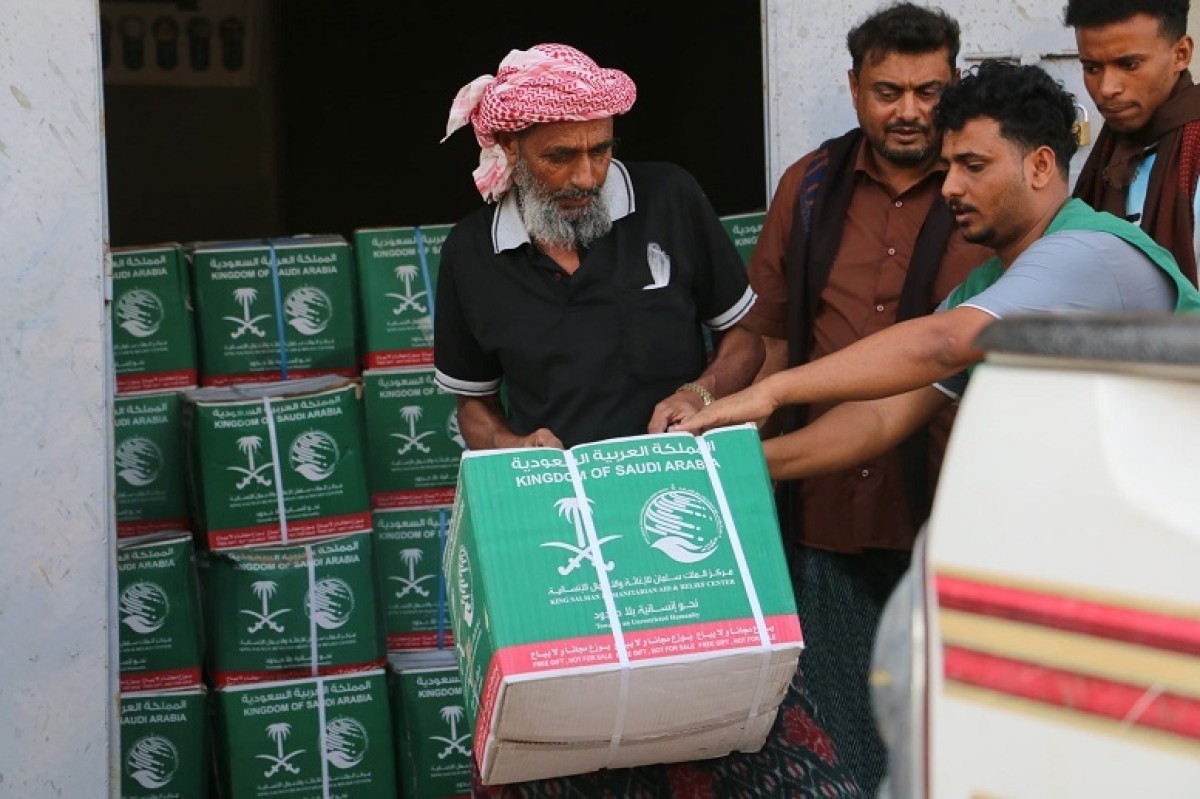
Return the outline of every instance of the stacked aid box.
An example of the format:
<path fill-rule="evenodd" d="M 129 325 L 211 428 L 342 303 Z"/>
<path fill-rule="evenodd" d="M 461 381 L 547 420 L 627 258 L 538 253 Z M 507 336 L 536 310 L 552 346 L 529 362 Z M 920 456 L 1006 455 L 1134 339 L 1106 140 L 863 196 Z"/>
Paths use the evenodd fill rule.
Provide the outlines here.
<path fill-rule="evenodd" d="M 200 556 L 207 639 L 207 671 L 213 694 L 216 759 L 221 789 L 229 798 L 307 796 L 326 790 L 347 797 L 386 797 L 395 794 L 391 723 L 384 673 L 384 642 L 364 456 L 361 386 L 359 381 L 329 375 L 278 382 L 204 388 L 184 395 L 184 422 L 192 515 L 206 550 Z"/>
<path fill-rule="evenodd" d="M 121 795 L 127 799 L 149 799 L 168 795 L 196 799 L 208 796 L 208 737 L 202 669 L 201 621 L 180 439 L 180 391 L 195 387 L 198 378 L 191 293 L 183 247 L 169 243 L 153 246 L 115 249 L 112 254 L 113 297 L 111 330 L 116 393 L 113 406 L 115 497 L 117 543 L 120 752 Z"/>
<path fill-rule="evenodd" d="M 465 715 L 448 626 L 442 554 L 460 459 L 466 445 L 459 431 L 455 398 L 439 390 L 434 382 L 433 359 L 434 299 L 442 245 L 451 225 L 360 229 L 354 238 L 364 325 L 364 386 L 371 498 L 389 657 L 389 667 L 402 795 L 408 799 L 441 799 L 469 795 L 471 719 Z M 421 683 L 433 680 L 439 683 L 433 690 Z"/>

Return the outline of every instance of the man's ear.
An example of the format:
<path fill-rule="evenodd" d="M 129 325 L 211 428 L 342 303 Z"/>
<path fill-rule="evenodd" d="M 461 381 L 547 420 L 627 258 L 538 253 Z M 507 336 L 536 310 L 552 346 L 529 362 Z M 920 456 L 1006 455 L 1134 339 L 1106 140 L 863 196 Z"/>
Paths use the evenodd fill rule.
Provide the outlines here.
<path fill-rule="evenodd" d="M 1043 145 L 1033 150 L 1026 158 L 1027 175 L 1030 185 L 1037 189 L 1042 189 L 1053 181 L 1060 179 L 1056 155 L 1049 146 Z"/>
<path fill-rule="evenodd" d="M 520 137 L 516 134 L 509 132 L 499 131 L 495 133 L 496 141 L 504 151 L 510 167 L 515 165 L 519 159 L 519 147 Z"/>
<path fill-rule="evenodd" d="M 1188 35 L 1184 35 L 1177 41 L 1173 47 L 1173 55 L 1174 65 L 1179 73 L 1189 68 L 1193 52 L 1194 44 L 1192 38 Z"/>
<path fill-rule="evenodd" d="M 857 106 L 859 87 L 858 77 L 852 68 L 847 73 L 849 86 L 852 98 L 852 103 Z"/>

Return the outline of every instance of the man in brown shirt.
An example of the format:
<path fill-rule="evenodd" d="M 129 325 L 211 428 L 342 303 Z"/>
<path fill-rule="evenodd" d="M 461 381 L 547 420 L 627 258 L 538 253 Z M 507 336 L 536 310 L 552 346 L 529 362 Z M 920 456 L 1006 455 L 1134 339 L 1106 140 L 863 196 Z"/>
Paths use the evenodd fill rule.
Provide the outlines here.
<path fill-rule="evenodd" d="M 956 78 L 959 25 L 943 12 L 902 2 L 876 13 L 848 34 L 852 62 L 848 79 L 860 126 L 810 153 L 789 168 L 780 180 L 748 269 L 759 300 L 742 325 L 764 337 L 767 346 L 766 374 L 835 352 L 902 319 L 928 314 L 990 251 L 962 240 L 941 197 L 940 132 L 933 127 L 932 112 L 944 87 Z M 840 754 L 866 794 L 872 795 L 885 769 L 886 757 L 874 729 L 867 689 L 871 644 L 882 605 L 907 566 L 916 533 L 927 512 L 931 485 L 950 418 L 906 446 L 846 471 L 781 488 L 781 519 L 793 550 L 801 617 L 809 647 L 801 661 L 806 683 Z M 785 432 L 820 416 L 828 407 L 811 406 L 783 422 Z"/>

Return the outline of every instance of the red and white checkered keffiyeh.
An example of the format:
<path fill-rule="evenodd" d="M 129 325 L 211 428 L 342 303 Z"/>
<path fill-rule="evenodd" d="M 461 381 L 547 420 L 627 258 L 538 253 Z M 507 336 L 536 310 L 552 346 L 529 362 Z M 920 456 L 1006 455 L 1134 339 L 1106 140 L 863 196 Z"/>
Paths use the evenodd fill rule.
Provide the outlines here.
<path fill-rule="evenodd" d="M 473 173 L 477 188 L 487 201 L 497 201 L 510 187 L 511 171 L 502 148 L 495 142 L 495 132 L 517 132 L 538 123 L 595 120 L 626 113 L 636 100 L 636 88 L 629 76 L 618 70 L 600 68 L 592 59 L 575 48 L 559 44 L 539 44 L 528 50 L 512 50 L 503 60 L 496 75 L 483 75 L 462 88 L 454 99 L 447 124 L 446 137 L 470 121 L 481 148 L 480 163 Z"/>

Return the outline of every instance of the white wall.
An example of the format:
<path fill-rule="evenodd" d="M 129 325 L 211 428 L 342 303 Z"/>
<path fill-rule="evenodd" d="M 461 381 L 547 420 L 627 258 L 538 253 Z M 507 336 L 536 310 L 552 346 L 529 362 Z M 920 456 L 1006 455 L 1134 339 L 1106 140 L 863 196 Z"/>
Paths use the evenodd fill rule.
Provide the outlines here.
<path fill-rule="evenodd" d="M 764 48 L 766 52 L 767 178 L 771 193 L 785 168 L 827 138 L 842 133 L 856 124 L 847 78 L 851 60 L 844 41 L 849 30 L 887 2 L 880 0 L 844 0 L 840 3 L 818 3 L 813 0 L 762 0 L 765 17 Z M 1026 63 L 1038 63 L 1065 85 L 1087 109 L 1092 121 L 1093 137 L 1099 129 L 1101 120 L 1085 90 L 1076 57 L 1074 34 L 1061 23 L 1064 0 L 944 0 L 934 3 L 956 18 L 963 30 L 959 65 L 965 69 L 987 56 L 1016 56 Z M 1083 147 L 1072 163 L 1074 177 L 1089 149 Z"/>
<path fill-rule="evenodd" d="M 0 539 L 0 797 L 109 797 L 114 685 L 109 613 L 113 555 L 108 470 L 109 408 L 104 296 L 104 203 L 96 0 L 3 0 L 0 19 L 0 286 Z"/>

